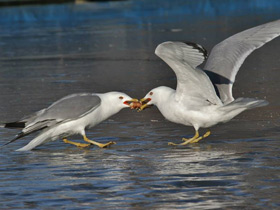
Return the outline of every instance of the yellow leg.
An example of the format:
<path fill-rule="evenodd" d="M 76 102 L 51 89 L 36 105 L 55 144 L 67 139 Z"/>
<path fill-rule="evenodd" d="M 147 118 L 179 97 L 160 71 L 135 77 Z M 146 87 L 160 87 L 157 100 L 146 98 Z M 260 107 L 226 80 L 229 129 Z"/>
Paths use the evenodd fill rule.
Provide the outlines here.
<path fill-rule="evenodd" d="M 192 138 L 188 139 L 183 138 L 182 140 L 184 141 L 184 142 L 180 144 L 176 144 L 171 142 L 168 143 L 168 145 L 185 145 L 191 143 L 196 143 L 203 139 L 204 138 L 208 137 L 210 135 L 210 131 L 207 131 L 203 136 L 199 136 L 199 132 L 197 130 L 195 134 Z"/>
<path fill-rule="evenodd" d="M 182 138 L 182 140 L 186 142 L 186 141 L 190 141 L 189 142 L 199 137 L 199 133 L 200 132 L 196 131 L 194 136 L 193 137 L 188 139 L 186 138 Z"/>
<path fill-rule="evenodd" d="M 99 143 L 95 141 L 93 141 L 89 139 L 84 135 L 83 136 L 84 140 L 89 143 L 97 146 L 101 148 L 105 148 L 113 144 L 117 144 L 116 143 L 111 141 L 105 144 Z"/>
<path fill-rule="evenodd" d="M 199 137 L 199 133 L 197 130 L 195 134 L 192 138 L 188 139 L 184 138 L 182 139 L 184 142 L 180 144 L 176 144 L 172 142 L 169 142 L 168 145 L 173 145 L 171 146 L 180 145 L 185 145 L 193 141 L 193 140 L 198 138 Z"/>
<path fill-rule="evenodd" d="M 205 138 L 209 136 L 211 133 L 210 131 L 207 131 L 204 135 L 199 137 L 200 138 L 194 139 L 189 143 L 196 143 Z"/>
<path fill-rule="evenodd" d="M 74 145 L 78 147 L 82 147 L 83 148 L 90 146 L 90 144 L 79 143 L 68 140 L 65 138 L 62 140 L 66 143 Z"/>

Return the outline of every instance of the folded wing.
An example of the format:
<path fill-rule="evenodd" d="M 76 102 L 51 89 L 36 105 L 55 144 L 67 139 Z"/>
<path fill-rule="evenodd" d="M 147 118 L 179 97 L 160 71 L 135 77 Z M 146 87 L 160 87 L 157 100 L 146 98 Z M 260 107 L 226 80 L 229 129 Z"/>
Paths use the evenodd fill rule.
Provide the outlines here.
<path fill-rule="evenodd" d="M 94 94 L 84 93 L 82 94 L 73 94 L 65 97 L 57 101 L 47 108 L 39 111 L 32 115 L 23 119 L 18 122 L 8 123 L 6 125 L 10 124 L 15 125 L 19 124 L 20 125 L 24 124 L 24 127 L 21 133 L 20 133 L 13 139 L 9 142 L 5 144 L 5 145 L 10 143 L 20 138 L 36 131 L 44 129 L 66 121 L 70 121 L 71 120 L 80 118 L 95 110 L 101 103 L 101 98 Z"/>

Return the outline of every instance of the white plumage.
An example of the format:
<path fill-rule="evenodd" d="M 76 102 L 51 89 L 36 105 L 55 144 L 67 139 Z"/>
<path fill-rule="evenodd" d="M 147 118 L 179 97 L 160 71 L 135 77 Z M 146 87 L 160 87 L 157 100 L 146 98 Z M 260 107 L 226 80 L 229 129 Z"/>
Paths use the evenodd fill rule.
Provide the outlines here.
<path fill-rule="evenodd" d="M 107 147 L 115 142 L 108 142 L 107 144 L 103 144 L 87 139 L 84 129 L 93 127 L 113 115 L 117 113 L 123 108 L 130 107 L 131 103 L 139 100 L 133 99 L 124 93 L 118 92 L 108 92 L 110 93 L 98 94 L 91 93 L 73 94 L 65 97 L 57 101 L 47 108 L 39 111 L 30 116 L 24 118 L 16 122 L 2 124 L 2 127 L 12 128 L 23 127 L 22 132 L 9 142 L 4 145 L 6 145 L 18 139 L 37 131 L 42 130 L 37 137 L 32 140 L 25 146 L 16 151 L 28 151 L 44 143 L 55 140 L 59 138 L 63 138 L 64 142 L 83 147 L 89 146 L 91 143 L 100 147 Z M 88 144 L 78 143 L 67 140 L 66 137 L 75 134 L 80 134 Z"/>
<path fill-rule="evenodd" d="M 141 101 L 145 104 L 141 107 L 141 111 L 147 106 L 152 104 L 156 105 L 165 118 L 172 122 L 194 127 L 196 132 L 193 138 L 188 139 L 182 138 L 185 142 L 179 145 L 184 145 L 190 143 L 195 143 L 210 135 L 210 131 L 199 137 L 198 129 L 202 127 L 207 128 L 222 122 L 227 122 L 240 113 L 246 110 L 267 105 L 268 101 L 245 98 L 239 98 L 235 100 L 232 95 L 232 88 L 237 72 L 247 56 L 256 49 L 280 35 L 280 19 L 263 25 L 252 28 L 232 36 L 218 44 L 214 47 L 206 63 L 204 70 L 197 67 L 205 61 L 207 57 L 206 50 L 201 46 L 197 44 L 191 43 L 173 42 L 169 41 L 161 44 L 156 48 L 155 53 L 170 66 L 177 76 L 177 88 L 174 90 L 168 87 L 158 87 L 148 92 L 146 96 Z M 170 143 L 173 146 L 178 144 Z M 217 92 L 215 91 L 216 86 Z"/>

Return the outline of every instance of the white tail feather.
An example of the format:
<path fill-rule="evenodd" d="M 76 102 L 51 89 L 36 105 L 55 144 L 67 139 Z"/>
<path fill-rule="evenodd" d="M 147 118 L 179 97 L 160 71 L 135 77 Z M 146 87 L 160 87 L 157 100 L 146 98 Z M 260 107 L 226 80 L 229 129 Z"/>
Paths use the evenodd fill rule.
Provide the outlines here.
<path fill-rule="evenodd" d="M 229 112 L 240 108 L 245 110 L 268 105 L 268 102 L 265 100 L 259 100 L 251 98 L 237 98 L 237 99 L 230 103 L 220 108 L 222 109 Z"/>

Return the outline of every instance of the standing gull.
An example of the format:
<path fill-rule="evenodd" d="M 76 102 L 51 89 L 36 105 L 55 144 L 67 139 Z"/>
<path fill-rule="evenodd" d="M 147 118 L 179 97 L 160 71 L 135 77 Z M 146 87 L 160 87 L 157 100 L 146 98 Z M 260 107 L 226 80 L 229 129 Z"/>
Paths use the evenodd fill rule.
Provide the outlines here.
<path fill-rule="evenodd" d="M 28 151 L 44 143 L 55 140 L 59 138 L 62 138 L 64 142 L 75 145 L 79 147 L 86 147 L 92 144 L 102 148 L 103 148 L 116 143 L 113 141 L 103 144 L 90 140 L 86 137 L 85 130 L 87 128 L 93 127 L 113 115 L 117 113 L 122 109 L 128 107 L 133 108 L 137 108 L 137 99 L 133 99 L 124 93 L 118 92 L 107 92 L 109 93 L 99 94 L 89 93 L 73 94 L 65 97 L 55 102 L 50 106 L 35 113 L 16 122 L 2 124 L 2 127 L 11 128 L 23 128 L 21 132 L 13 139 L 2 146 L 6 145 L 18 139 L 37 131 L 41 131 L 37 137 L 32 140 L 25 146 L 16 151 Z M 66 137 L 76 134 L 82 135 L 87 144 L 74 142 L 67 140 Z"/>
<path fill-rule="evenodd" d="M 200 127 L 207 128 L 222 122 L 227 122 L 237 115 L 246 110 L 267 105 L 269 103 L 264 100 L 258 100 L 250 98 L 239 98 L 235 100 L 232 95 L 232 87 L 237 73 L 240 67 L 248 55 L 268 42 L 280 35 L 280 20 L 265 24 L 243 31 L 228 38 L 215 46 L 211 52 L 203 70 L 197 67 L 207 59 L 207 52 L 203 47 L 197 44 L 191 43 L 173 42 L 169 41 L 161 44 L 155 49 L 155 54 L 165 61 L 171 67 L 175 73 L 177 78 L 177 86 L 176 90 L 163 86 L 152 89 L 141 101 L 143 104 L 139 110 L 142 110 L 149 105 L 156 105 L 165 118 L 172 122 L 194 127 L 195 131 L 195 135 L 190 139 L 183 138 L 183 143 L 179 144 L 169 143 L 169 145 L 185 145 L 189 143 L 195 143 L 210 135 L 210 131 L 206 132 L 204 135 L 200 136 L 198 131 Z"/>

